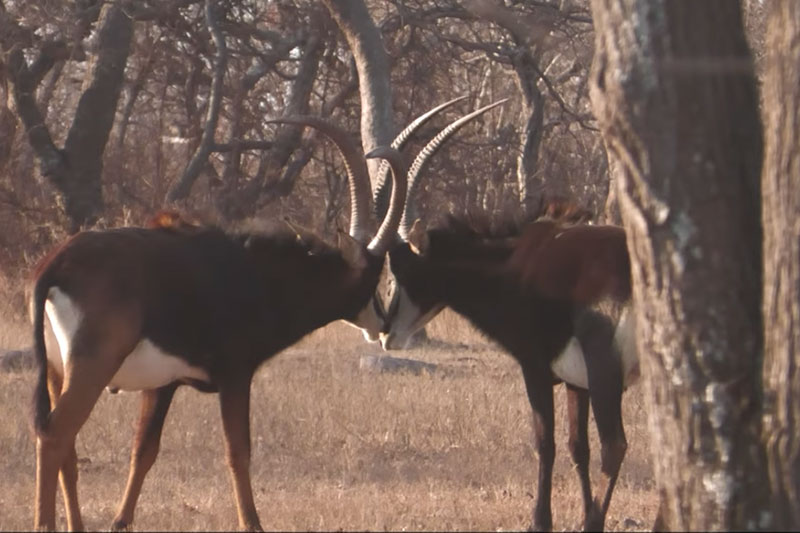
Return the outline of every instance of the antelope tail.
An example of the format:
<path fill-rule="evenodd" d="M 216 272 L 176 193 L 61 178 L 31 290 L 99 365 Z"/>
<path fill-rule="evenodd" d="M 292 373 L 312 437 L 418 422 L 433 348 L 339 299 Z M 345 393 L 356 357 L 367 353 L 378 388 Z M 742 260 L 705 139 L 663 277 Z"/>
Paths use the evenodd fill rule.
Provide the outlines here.
<path fill-rule="evenodd" d="M 34 356 L 38 370 L 38 375 L 33 398 L 33 425 L 37 435 L 41 435 L 46 430 L 51 410 L 50 398 L 48 390 L 47 379 L 48 366 L 46 350 L 44 324 L 45 304 L 49 287 L 40 277 L 35 284 L 32 303 L 33 309 Z"/>

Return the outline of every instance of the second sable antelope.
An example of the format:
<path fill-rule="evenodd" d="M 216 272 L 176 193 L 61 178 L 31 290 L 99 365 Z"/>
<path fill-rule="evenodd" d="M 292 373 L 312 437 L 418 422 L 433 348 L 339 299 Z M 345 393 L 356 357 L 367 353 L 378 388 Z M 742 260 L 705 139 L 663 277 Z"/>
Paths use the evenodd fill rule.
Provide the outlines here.
<path fill-rule="evenodd" d="M 639 373 L 633 333 L 635 321 L 631 301 L 630 266 L 624 231 L 620 227 L 579 224 L 544 218 L 502 233 L 476 231 L 468 224 L 451 218 L 444 226 L 426 230 L 414 214 L 415 191 L 418 186 L 418 170 L 424 163 L 414 163 L 410 172 L 406 210 L 400 225 L 400 240 L 389 252 L 394 285 L 382 342 L 385 349 L 403 348 L 410 336 L 448 306 L 469 320 L 474 326 L 504 347 L 520 364 L 533 414 L 535 445 L 539 457 L 538 492 L 531 524 L 533 530 L 552 530 L 551 499 L 552 470 L 555 456 L 553 386 L 564 381 L 568 390 L 569 448 L 580 478 L 587 530 L 602 529 L 610 500 L 627 446 L 621 416 L 621 392 Z M 603 477 L 597 501 L 593 500 L 589 472 L 588 412 L 591 401 L 602 446 L 601 456 Z M 582 212 L 561 207 L 548 209 L 551 214 L 583 220 Z"/>
<path fill-rule="evenodd" d="M 351 196 L 351 230 L 336 249 L 316 237 L 291 233 L 275 235 L 230 234 L 215 228 L 156 223 L 152 228 L 123 228 L 78 233 L 48 255 L 36 269 L 31 304 L 34 327 L 34 344 L 39 373 L 35 396 L 35 426 L 37 433 L 35 528 L 55 530 L 55 497 L 59 473 L 69 529 L 83 529 L 77 494 L 77 459 L 74 440 L 105 387 L 142 391 L 142 406 L 131 458 L 131 469 L 125 495 L 113 528 L 129 527 L 145 475 L 155 461 L 164 420 L 175 390 L 182 383 L 207 392 L 218 392 L 226 446 L 240 527 L 253 531 L 261 528 L 253 497 L 249 473 L 250 452 L 249 409 L 251 380 L 259 365 L 310 332 L 334 320 L 345 319 L 365 328 L 375 328 L 371 303 L 380 276 L 387 247 L 394 238 L 403 207 L 406 189 L 405 175 L 395 176 L 389 212 L 373 237 L 364 227 L 371 215 L 369 183 L 364 159 L 344 131 L 326 122 L 301 118 L 286 121 L 314 126 L 336 142 L 347 162 Z M 59 350 L 45 349 L 45 317 L 53 327 Z"/>

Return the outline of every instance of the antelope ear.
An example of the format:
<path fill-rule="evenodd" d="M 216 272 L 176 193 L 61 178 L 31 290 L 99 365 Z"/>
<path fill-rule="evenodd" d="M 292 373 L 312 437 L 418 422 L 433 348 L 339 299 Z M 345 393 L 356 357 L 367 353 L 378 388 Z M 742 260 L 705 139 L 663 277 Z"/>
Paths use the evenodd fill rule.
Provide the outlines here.
<path fill-rule="evenodd" d="M 421 219 L 416 219 L 413 224 L 411 229 L 408 234 L 408 244 L 413 252 L 418 255 L 425 255 L 427 252 L 429 244 L 429 240 L 427 232 L 423 226 Z"/>
<path fill-rule="evenodd" d="M 359 269 L 367 268 L 367 264 L 366 250 L 363 244 L 358 241 L 347 233 L 343 231 L 338 231 L 338 247 L 345 261 L 354 268 Z"/>

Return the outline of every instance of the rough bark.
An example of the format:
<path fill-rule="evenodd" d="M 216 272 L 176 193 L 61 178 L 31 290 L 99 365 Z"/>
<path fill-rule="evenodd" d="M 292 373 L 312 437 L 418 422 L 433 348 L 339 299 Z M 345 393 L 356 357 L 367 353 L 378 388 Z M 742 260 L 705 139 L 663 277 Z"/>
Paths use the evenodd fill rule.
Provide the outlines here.
<path fill-rule="evenodd" d="M 797 431 L 800 414 L 800 375 L 798 371 L 800 351 L 800 149 L 800 14 L 800 3 L 789 1 L 768 3 L 770 10 L 767 35 L 766 73 L 764 86 L 765 162 L 762 179 L 764 243 L 764 297 L 765 351 L 764 372 L 766 404 L 765 429 L 775 527 L 779 530 L 800 530 L 800 436 Z"/>
<path fill-rule="evenodd" d="M 524 213 L 533 214 L 540 206 L 542 197 L 545 187 L 544 180 L 537 173 L 539 154 L 543 136 L 544 114 L 544 97 L 537 85 L 540 71 L 532 54 L 527 51 L 521 51 L 513 63 L 517 79 L 517 83 L 523 96 L 524 108 L 527 116 L 520 137 L 520 152 L 517 163 L 517 181 L 519 189 L 520 204 Z"/>
<path fill-rule="evenodd" d="M 691 2 L 636 0 L 592 0 L 596 37 L 596 53 L 590 93 L 616 172 L 617 192 L 631 253 L 635 303 L 639 317 L 637 339 L 641 355 L 656 476 L 662 499 L 661 527 L 678 530 L 732 530 L 764 527 L 768 517 L 762 513 L 768 498 L 764 450 L 761 441 L 761 371 L 762 361 L 760 183 L 762 144 L 755 77 L 742 26 L 740 5 L 726 0 Z"/>
<path fill-rule="evenodd" d="M 365 154 L 380 145 L 389 145 L 395 133 L 392 112 L 392 98 L 388 57 L 379 31 L 372 19 L 363 0 L 323 0 L 344 35 L 353 54 L 359 77 L 359 89 L 361 100 L 361 140 Z M 368 160 L 368 167 L 373 180 L 377 174 L 378 160 Z M 380 184 L 373 183 L 372 187 L 374 191 Z"/>

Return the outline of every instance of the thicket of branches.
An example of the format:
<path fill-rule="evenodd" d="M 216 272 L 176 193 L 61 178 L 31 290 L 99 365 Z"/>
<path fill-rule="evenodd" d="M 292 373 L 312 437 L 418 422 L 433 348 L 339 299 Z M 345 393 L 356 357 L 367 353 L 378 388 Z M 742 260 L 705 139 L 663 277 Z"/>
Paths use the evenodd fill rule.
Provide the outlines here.
<path fill-rule="evenodd" d="M 267 124 L 264 120 L 298 112 L 328 116 L 358 137 L 361 112 L 357 74 L 349 47 L 324 3 L 301 0 L 203 2 L 191 0 L 104 3 L 96 0 L 23 2 L 0 2 L 0 45 L 3 51 L 0 92 L 0 243 L 3 271 L 17 270 L 48 245 L 80 226 L 138 223 L 170 200 L 226 225 L 287 216 L 328 236 L 347 223 L 346 181 L 340 157 L 331 144 L 297 128 Z M 594 36 L 587 2 L 533 2 L 500 4 L 435 0 L 366 2 L 389 56 L 393 101 L 389 104 L 398 130 L 423 111 L 459 95 L 469 98 L 431 123 L 410 143 L 414 151 L 449 121 L 481 105 L 509 96 L 507 104 L 461 131 L 431 162 L 420 200 L 424 212 L 479 210 L 494 215 L 516 213 L 538 202 L 543 195 L 570 195 L 597 212 L 602 212 L 608 186 L 604 149 L 590 110 L 586 87 Z M 72 181 L 88 189 L 89 205 L 64 205 Z M 80 150 L 100 151 L 102 167 L 88 165 Z M 114 87 L 113 71 L 123 60 L 125 67 L 118 87 Z M 120 94 L 116 102 L 101 101 L 116 89 Z M 102 143 L 104 121 L 108 123 L 107 143 Z M 97 172 L 97 186 L 89 177 Z M 126 53 L 125 32 L 130 34 Z"/>

